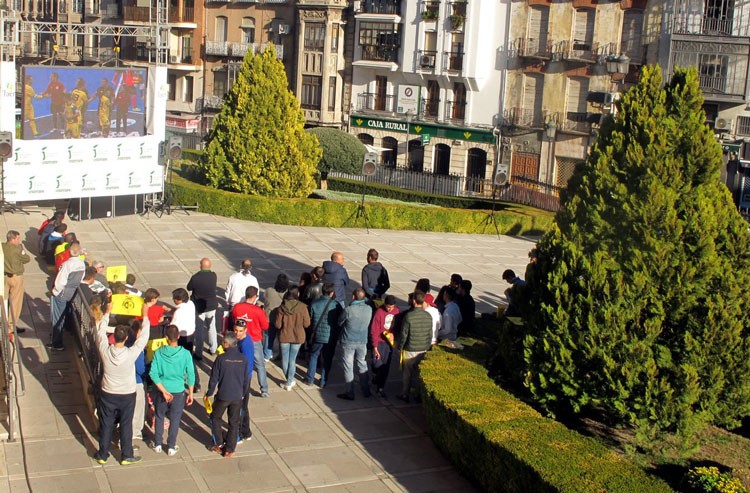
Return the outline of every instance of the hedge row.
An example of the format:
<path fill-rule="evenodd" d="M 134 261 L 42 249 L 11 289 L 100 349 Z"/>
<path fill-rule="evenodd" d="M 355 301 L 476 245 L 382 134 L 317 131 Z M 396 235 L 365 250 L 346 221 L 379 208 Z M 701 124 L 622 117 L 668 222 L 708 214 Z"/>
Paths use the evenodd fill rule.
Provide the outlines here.
<path fill-rule="evenodd" d="M 371 195 L 408 202 L 417 202 L 431 204 L 449 208 L 492 210 L 492 200 L 468 197 L 458 197 L 437 195 L 428 193 L 400 188 L 378 183 L 364 183 L 360 181 L 335 177 L 327 177 L 328 190 Z M 505 202 L 498 202 L 494 205 L 496 210 L 503 210 L 517 208 L 518 206 Z"/>
<path fill-rule="evenodd" d="M 431 436 L 440 448 L 464 474 L 482 487 L 486 491 L 533 492 L 666 492 L 673 491 L 667 484 L 645 472 L 592 438 L 585 437 L 540 414 L 496 385 L 488 376 L 485 368 L 463 355 L 439 349 L 430 352 L 419 368 L 424 387 L 423 406 Z"/>
<path fill-rule="evenodd" d="M 174 203 L 186 205 L 198 204 L 200 212 L 261 222 L 305 226 L 334 227 L 365 227 L 364 220 L 356 217 L 356 205 L 350 202 L 309 199 L 276 199 L 226 192 L 198 185 L 175 174 L 173 182 Z M 488 216 L 485 212 L 450 209 L 439 209 L 375 203 L 366 205 L 369 227 L 376 229 L 409 230 L 464 233 L 495 233 L 494 226 L 486 221 Z M 501 234 L 524 235 L 541 235 L 552 226 L 552 216 L 548 214 L 532 215 L 501 211 L 496 214 L 498 228 Z"/>

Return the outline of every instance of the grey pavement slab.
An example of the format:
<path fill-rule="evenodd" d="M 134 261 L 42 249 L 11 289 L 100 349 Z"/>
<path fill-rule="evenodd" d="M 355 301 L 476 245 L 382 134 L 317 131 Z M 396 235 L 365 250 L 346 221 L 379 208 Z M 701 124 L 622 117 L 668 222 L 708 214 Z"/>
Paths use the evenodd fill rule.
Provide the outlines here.
<path fill-rule="evenodd" d="M 43 346 L 50 338 L 49 271 L 36 260 L 28 264 L 25 281 L 27 295 L 19 326 L 29 328 L 19 339 L 27 392 L 19 398 L 24 440 L 0 445 L 0 491 L 38 491 L 150 491 L 187 493 L 192 491 L 321 492 L 474 491 L 471 485 L 450 465 L 428 437 L 422 409 L 393 399 L 400 390 L 400 374 L 396 357 L 385 389 L 390 398 L 361 398 L 349 402 L 335 396 L 344 390 L 341 368 L 335 363 L 326 389 L 300 383 L 306 369 L 303 359 L 298 360 L 297 386 L 289 393 L 278 387 L 283 375 L 277 363 L 268 363 L 270 398 L 251 398 L 252 440 L 239 444 L 235 458 L 225 459 L 206 449 L 210 439 L 208 421 L 201 398 L 185 410 L 178 439 L 180 450 L 175 457 L 154 453 L 145 442 L 136 441 L 144 463 L 125 467 L 119 465 L 120 447 L 113 443 L 109 463 L 100 467 L 91 457 L 97 445 L 96 425 L 85 404 L 86 383 L 82 383 L 76 362 L 77 350 L 73 336 L 65 334 L 66 351 L 51 353 Z M 167 302 L 173 289 L 185 286 L 202 257 L 209 257 L 218 276 L 219 294 L 243 257 L 251 257 L 262 288 L 271 286 L 280 271 L 296 281 L 301 273 L 328 259 L 333 250 L 343 251 L 353 286 L 357 286 L 368 248 L 377 248 L 392 278 L 392 292 L 403 306 L 417 279 L 430 278 L 434 293 L 457 271 L 473 281 L 478 312 L 494 311 L 505 285 L 499 276 L 506 267 L 523 274 L 533 239 L 489 236 L 335 228 L 316 228 L 263 224 L 196 213 L 177 213 L 160 218 L 129 216 L 69 223 L 92 258 L 104 260 L 108 265 L 124 264 L 136 275 L 138 288 L 156 287 Z M 40 213 L 2 215 L 6 228 L 21 231 L 30 251 L 35 251 L 36 229 L 43 219 Z M 211 362 L 206 359 L 199 369 L 205 389 Z M 251 389 L 257 395 L 259 387 L 255 378 Z"/>

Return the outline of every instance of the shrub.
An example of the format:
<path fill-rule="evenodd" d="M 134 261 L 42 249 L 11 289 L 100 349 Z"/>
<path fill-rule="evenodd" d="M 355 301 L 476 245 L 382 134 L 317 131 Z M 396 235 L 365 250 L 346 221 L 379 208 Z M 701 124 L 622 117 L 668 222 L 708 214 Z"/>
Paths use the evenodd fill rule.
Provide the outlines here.
<path fill-rule="evenodd" d="M 252 196 L 217 190 L 188 181 L 175 173 L 173 180 L 174 203 L 197 204 L 202 212 L 224 216 L 269 223 L 329 227 L 365 227 L 364 220 L 353 217 L 357 206 L 349 202 L 309 199 L 278 199 Z M 385 204 L 367 204 L 367 210 L 369 228 L 467 233 L 494 233 L 494 226 L 486 223 L 486 213 L 451 209 L 441 209 Z M 532 216 L 511 212 L 496 213 L 499 231 L 504 234 L 542 234 L 552 221 L 549 215 Z"/>
<path fill-rule="evenodd" d="M 687 477 L 687 485 L 691 493 L 747 493 L 747 490 L 739 479 L 733 477 L 730 472 L 720 472 L 717 467 L 696 467 L 689 471 Z"/>
<path fill-rule="evenodd" d="M 317 166 L 321 176 L 325 178 L 328 172 L 332 171 L 336 171 L 354 174 L 359 174 L 362 168 L 364 155 L 366 151 L 365 147 L 355 136 L 337 129 L 320 127 L 308 130 L 307 132 L 316 136 L 322 149 L 322 156 Z"/>
<path fill-rule="evenodd" d="M 423 406 L 431 436 L 439 447 L 463 473 L 487 491 L 520 492 L 619 492 L 626 493 L 647 492 L 652 493 L 672 491 L 666 483 L 649 475 L 592 438 L 585 437 L 544 416 L 497 386 L 487 375 L 484 367 L 465 357 L 474 351 L 470 348 L 463 354 L 457 354 L 439 348 L 429 352 L 420 366 L 420 374 L 424 385 Z M 475 353 L 475 358 L 482 359 L 485 353 Z"/>
<path fill-rule="evenodd" d="M 655 450 L 672 434 L 686 451 L 693 447 L 695 433 L 709 423 L 732 427 L 750 413 L 750 260 L 750 234 L 720 177 L 721 147 L 706 122 L 697 71 L 676 70 L 672 80 L 665 85 L 658 67 L 645 67 L 639 84 L 623 95 L 617 116 L 604 125 L 585 165 L 577 167 L 565 193 L 555 227 L 537 244 L 538 256 L 527 277 L 529 331 L 525 342 L 526 380 L 537 401 L 553 412 L 579 412 L 594 408 L 606 412 L 617 424 L 634 425 L 640 446 Z"/>

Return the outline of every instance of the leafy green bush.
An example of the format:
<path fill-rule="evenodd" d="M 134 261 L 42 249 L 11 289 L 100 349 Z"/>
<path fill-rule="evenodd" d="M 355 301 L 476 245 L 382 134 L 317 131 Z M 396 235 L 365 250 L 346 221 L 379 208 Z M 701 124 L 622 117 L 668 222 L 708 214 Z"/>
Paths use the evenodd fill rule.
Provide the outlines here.
<path fill-rule="evenodd" d="M 269 223 L 329 227 L 365 227 L 364 220 L 355 218 L 356 205 L 349 202 L 309 199 L 278 199 L 252 196 L 217 190 L 188 181 L 182 176 L 175 174 L 173 181 L 174 202 L 188 205 L 199 204 L 200 211 L 212 214 Z M 385 204 L 368 204 L 366 208 L 369 228 L 467 233 L 494 233 L 494 227 L 486 222 L 487 215 L 483 212 L 452 209 L 441 209 Z M 496 216 L 499 231 L 504 234 L 525 234 L 532 235 L 544 233 L 551 223 L 551 217 L 547 215 L 535 216 L 512 212 L 498 212 Z"/>
<path fill-rule="evenodd" d="M 655 493 L 672 491 L 666 483 L 653 477 L 591 438 L 583 436 L 544 416 L 497 386 L 487 375 L 483 366 L 466 358 L 474 351 L 469 347 L 462 355 L 438 348 L 430 352 L 420 366 L 420 373 L 424 388 L 423 405 L 431 437 L 461 471 L 487 491 L 520 492 L 590 492 Z M 474 356 L 480 360 L 486 355 L 479 353 Z"/>
<path fill-rule="evenodd" d="M 687 477 L 687 484 L 690 492 L 695 493 L 747 493 L 747 490 L 739 479 L 733 477 L 730 472 L 720 472 L 717 467 L 696 467 L 689 471 Z"/>
<path fill-rule="evenodd" d="M 331 171 L 336 171 L 355 174 L 361 173 L 364 155 L 366 151 L 365 146 L 353 135 L 334 128 L 330 128 L 320 127 L 307 130 L 307 132 L 316 136 L 322 149 L 322 156 L 317 166 L 320 173 L 324 177 Z"/>

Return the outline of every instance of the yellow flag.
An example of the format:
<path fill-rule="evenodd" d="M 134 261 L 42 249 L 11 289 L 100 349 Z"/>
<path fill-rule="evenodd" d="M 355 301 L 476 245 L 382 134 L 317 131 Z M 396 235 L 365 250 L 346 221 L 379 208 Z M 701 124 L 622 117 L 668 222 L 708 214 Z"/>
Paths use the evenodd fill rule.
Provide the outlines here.
<path fill-rule="evenodd" d="M 124 265 L 120 266 L 108 266 L 106 270 L 106 278 L 108 282 L 125 282 L 127 274 L 127 266 Z"/>
<path fill-rule="evenodd" d="M 144 300 L 140 296 L 125 294 L 112 294 L 112 314 L 119 315 L 142 316 L 143 309 L 142 311 Z"/>

